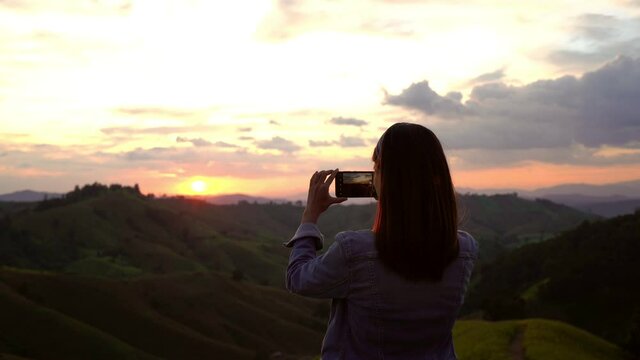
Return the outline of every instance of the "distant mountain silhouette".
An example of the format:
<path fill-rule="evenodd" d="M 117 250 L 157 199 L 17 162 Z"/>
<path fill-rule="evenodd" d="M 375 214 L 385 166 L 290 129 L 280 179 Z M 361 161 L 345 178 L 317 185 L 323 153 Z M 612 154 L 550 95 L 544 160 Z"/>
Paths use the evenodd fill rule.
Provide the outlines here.
<path fill-rule="evenodd" d="M 633 198 L 640 198 L 640 180 L 605 184 L 601 185 L 579 184 L 564 184 L 552 187 L 542 188 L 529 192 L 524 192 L 523 195 L 545 197 L 550 195 L 567 194 L 577 194 L 591 196 L 611 196 L 618 195 Z"/>
<path fill-rule="evenodd" d="M 1 195 L 0 196 L 0 201 L 15 202 L 35 202 L 44 200 L 46 198 L 57 198 L 63 195 L 60 193 L 42 192 L 30 190 L 23 190 Z"/>
<path fill-rule="evenodd" d="M 607 217 L 611 217 L 626 214 L 630 214 L 640 207 L 640 180 L 633 181 L 614 183 L 600 185 L 580 184 L 566 184 L 550 187 L 537 189 L 532 191 L 513 189 L 489 189 L 479 190 L 468 188 L 458 188 L 459 193 L 473 193 L 490 194 L 515 193 L 524 198 L 532 199 L 541 198 L 550 200 L 556 203 L 563 204 L 580 210 L 589 213 Z"/>
<path fill-rule="evenodd" d="M 636 209 L 640 208 L 640 198 L 633 198 L 619 195 L 605 196 L 594 196 L 575 194 L 554 194 L 545 196 L 545 198 L 555 202 L 567 205 L 588 213 L 596 214 L 605 217 L 612 217 L 621 215 L 634 213 Z"/>
<path fill-rule="evenodd" d="M 631 181 L 612 183 L 599 185 L 583 184 L 563 184 L 555 186 L 535 189 L 536 190 L 526 190 L 514 188 L 501 188 L 479 189 L 461 187 L 456 190 L 462 194 L 469 193 L 476 193 L 488 195 L 506 193 L 517 193 L 523 197 L 532 198 L 539 197 L 551 199 L 551 196 L 568 196 L 609 197 L 640 198 L 640 179 Z"/>
<path fill-rule="evenodd" d="M 288 201 L 284 199 L 275 199 L 264 197 L 253 196 L 239 193 L 233 194 L 226 194 L 211 196 L 195 196 L 192 198 L 201 199 L 211 204 L 224 205 L 231 205 L 240 203 L 242 201 L 250 203 L 264 204 L 271 203 L 284 203 Z"/>

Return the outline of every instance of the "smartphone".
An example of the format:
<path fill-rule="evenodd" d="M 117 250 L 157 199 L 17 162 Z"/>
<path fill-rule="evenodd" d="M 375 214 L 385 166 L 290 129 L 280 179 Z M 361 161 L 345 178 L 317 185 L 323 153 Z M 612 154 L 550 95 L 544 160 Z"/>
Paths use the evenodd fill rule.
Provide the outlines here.
<path fill-rule="evenodd" d="M 358 198 L 369 197 L 377 198 L 377 197 L 373 183 L 373 179 L 374 171 L 339 171 L 335 178 L 335 191 L 336 197 Z"/>

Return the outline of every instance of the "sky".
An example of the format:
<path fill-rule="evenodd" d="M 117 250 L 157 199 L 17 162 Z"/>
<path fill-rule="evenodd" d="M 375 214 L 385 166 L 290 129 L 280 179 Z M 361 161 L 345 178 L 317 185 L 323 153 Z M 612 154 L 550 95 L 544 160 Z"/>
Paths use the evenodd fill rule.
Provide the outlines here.
<path fill-rule="evenodd" d="M 0 0 L 0 194 L 24 189 L 63 192 L 88 182 L 139 184 L 143 192 L 156 194 L 231 193 L 284 197 L 304 195 L 310 175 L 317 169 L 371 170 L 371 152 L 382 132 L 395 122 L 421 123 L 434 131 L 444 145 L 456 187 L 479 189 L 509 188 L 532 189 L 567 183 L 600 184 L 640 179 L 640 0 L 562 1 L 314 0 L 236 1 L 160 0 Z"/>

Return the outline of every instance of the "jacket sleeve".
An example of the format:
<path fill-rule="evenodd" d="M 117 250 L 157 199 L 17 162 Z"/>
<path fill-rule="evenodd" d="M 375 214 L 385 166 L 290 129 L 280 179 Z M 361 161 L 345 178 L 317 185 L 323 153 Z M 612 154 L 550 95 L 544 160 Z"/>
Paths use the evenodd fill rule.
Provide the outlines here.
<path fill-rule="evenodd" d="M 337 240 L 320 256 L 316 256 L 316 250 L 322 247 L 323 237 L 315 224 L 305 223 L 300 226 L 294 237 L 284 245 L 293 248 L 289 260 L 286 277 L 286 287 L 290 292 L 306 296 L 318 298 L 345 298 L 349 288 L 349 273 L 345 254 L 341 242 Z"/>

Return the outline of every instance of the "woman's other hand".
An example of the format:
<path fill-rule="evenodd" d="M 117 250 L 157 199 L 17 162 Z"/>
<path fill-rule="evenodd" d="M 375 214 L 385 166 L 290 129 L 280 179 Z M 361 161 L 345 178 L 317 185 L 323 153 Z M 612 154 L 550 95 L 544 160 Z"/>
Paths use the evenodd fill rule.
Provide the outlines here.
<path fill-rule="evenodd" d="M 332 197 L 329 193 L 329 188 L 335 177 L 338 172 L 338 168 L 334 170 L 330 170 L 316 171 L 312 176 L 310 180 L 307 202 L 302 218 L 301 223 L 316 223 L 320 215 L 332 204 L 344 202 L 348 198 L 340 198 Z"/>

